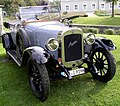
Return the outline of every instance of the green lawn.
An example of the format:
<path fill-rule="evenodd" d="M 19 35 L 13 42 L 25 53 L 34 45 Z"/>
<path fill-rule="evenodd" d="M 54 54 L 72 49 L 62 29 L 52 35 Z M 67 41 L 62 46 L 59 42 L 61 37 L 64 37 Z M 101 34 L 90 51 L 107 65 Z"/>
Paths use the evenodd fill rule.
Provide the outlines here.
<path fill-rule="evenodd" d="M 115 77 L 111 81 L 106 84 L 107 83 L 102 83 L 98 81 L 92 79 L 91 75 L 89 73 L 87 74 L 76 77 L 69 81 L 67 79 L 54 81 L 51 81 L 51 86 L 50 95 L 47 101 L 43 103 L 42 103 L 35 98 L 32 94 L 28 83 L 27 74 L 26 68 L 22 68 L 18 66 L 11 60 L 7 60 L 4 49 L 2 48 L 2 44 L 0 44 L 0 106 L 119 106 L 120 102 L 120 54 L 120 36 L 109 36 L 107 35 L 105 36 L 111 39 L 116 43 L 117 47 L 117 48 L 113 53 L 116 59 L 117 67 L 117 69 Z"/>
<path fill-rule="evenodd" d="M 108 17 L 81 17 L 73 19 L 73 23 L 80 24 L 88 24 L 101 25 L 111 25 L 120 26 L 120 22 L 118 21 L 120 21 L 120 17 L 117 16 L 113 18 L 106 16 Z"/>

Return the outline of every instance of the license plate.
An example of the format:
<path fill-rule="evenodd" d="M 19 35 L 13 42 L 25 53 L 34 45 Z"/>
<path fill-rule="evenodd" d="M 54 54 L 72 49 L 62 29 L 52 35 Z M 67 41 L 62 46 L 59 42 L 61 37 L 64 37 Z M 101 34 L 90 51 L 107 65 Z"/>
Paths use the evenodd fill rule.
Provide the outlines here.
<path fill-rule="evenodd" d="M 86 73 L 85 72 L 84 68 L 79 68 L 81 69 L 71 70 L 69 71 L 70 75 L 70 76 L 74 76 L 82 74 Z"/>

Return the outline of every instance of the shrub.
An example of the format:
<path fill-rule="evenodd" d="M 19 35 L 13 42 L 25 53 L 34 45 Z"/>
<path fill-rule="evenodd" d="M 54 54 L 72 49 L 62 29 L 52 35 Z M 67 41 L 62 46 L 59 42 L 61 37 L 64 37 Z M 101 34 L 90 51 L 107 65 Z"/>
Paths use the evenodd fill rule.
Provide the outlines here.
<path fill-rule="evenodd" d="M 88 17 L 87 13 L 86 15 L 85 13 L 84 17 Z"/>
<path fill-rule="evenodd" d="M 68 12 L 66 11 L 64 11 L 63 14 L 64 15 L 68 14 Z"/>
<path fill-rule="evenodd" d="M 87 28 L 82 28 L 83 33 L 87 33 Z"/>
<path fill-rule="evenodd" d="M 80 16 L 78 15 L 73 15 L 75 16 L 71 16 L 66 19 L 71 19 L 78 18 Z"/>
<path fill-rule="evenodd" d="M 120 35 L 120 29 L 115 32 L 117 33 L 115 34 Z"/>
<path fill-rule="evenodd" d="M 88 15 L 86 14 L 81 14 L 78 16 L 83 17 L 88 17 Z"/>
<path fill-rule="evenodd" d="M 114 29 L 105 29 L 104 33 L 105 31 L 105 34 L 111 35 L 115 35 L 116 33 Z"/>
<path fill-rule="evenodd" d="M 91 33 L 98 34 L 99 33 L 99 29 L 97 28 L 82 28 L 83 32 L 86 33 Z"/>
<path fill-rule="evenodd" d="M 108 11 L 104 11 L 98 10 L 93 13 L 99 16 L 109 16 L 110 15 Z"/>
<path fill-rule="evenodd" d="M 115 9 L 114 11 L 115 15 L 120 15 L 120 10 L 119 9 Z"/>

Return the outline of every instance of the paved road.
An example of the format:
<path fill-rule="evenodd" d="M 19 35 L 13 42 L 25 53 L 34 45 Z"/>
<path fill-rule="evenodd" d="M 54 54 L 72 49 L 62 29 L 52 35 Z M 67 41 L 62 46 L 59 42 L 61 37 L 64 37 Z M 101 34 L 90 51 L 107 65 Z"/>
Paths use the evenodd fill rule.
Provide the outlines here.
<path fill-rule="evenodd" d="M 90 17 L 99 17 L 92 12 L 90 12 L 85 14 L 89 15 L 87 16 Z"/>

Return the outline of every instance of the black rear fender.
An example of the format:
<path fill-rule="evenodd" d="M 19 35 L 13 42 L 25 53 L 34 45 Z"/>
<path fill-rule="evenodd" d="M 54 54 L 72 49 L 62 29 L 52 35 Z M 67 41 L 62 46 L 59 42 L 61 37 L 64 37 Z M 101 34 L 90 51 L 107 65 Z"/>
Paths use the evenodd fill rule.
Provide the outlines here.
<path fill-rule="evenodd" d="M 26 64 L 27 64 L 29 58 L 33 59 L 35 61 L 40 64 L 42 63 L 43 64 L 47 62 L 48 62 L 48 58 L 51 56 L 41 47 L 35 46 L 31 47 L 29 47 L 24 50 L 23 55 L 22 66 Z"/>
<path fill-rule="evenodd" d="M 7 50 L 14 50 L 15 49 L 15 45 L 12 38 L 10 33 L 7 33 L 2 35 L 2 39 L 3 47 Z"/>

